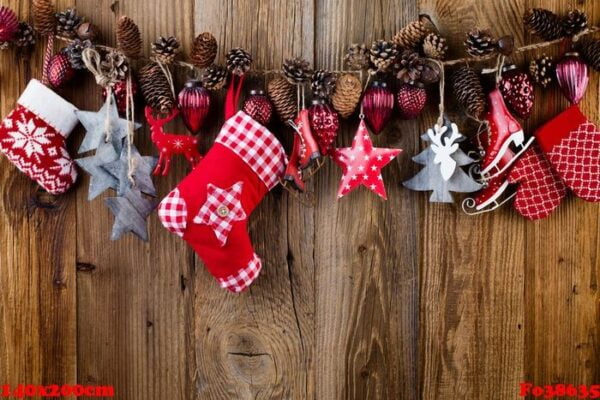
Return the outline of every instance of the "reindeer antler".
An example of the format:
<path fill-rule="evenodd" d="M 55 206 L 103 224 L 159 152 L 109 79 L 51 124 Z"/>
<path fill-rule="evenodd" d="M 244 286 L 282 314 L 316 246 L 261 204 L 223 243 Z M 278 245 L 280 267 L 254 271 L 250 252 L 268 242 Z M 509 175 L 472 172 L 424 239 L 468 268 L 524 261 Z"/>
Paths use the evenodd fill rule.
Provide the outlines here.
<path fill-rule="evenodd" d="M 178 108 L 174 107 L 165 118 L 155 118 L 153 113 L 153 109 L 147 105 L 145 108 L 145 114 L 146 118 L 151 125 L 162 126 L 176 118 L 180 112 Z"/>

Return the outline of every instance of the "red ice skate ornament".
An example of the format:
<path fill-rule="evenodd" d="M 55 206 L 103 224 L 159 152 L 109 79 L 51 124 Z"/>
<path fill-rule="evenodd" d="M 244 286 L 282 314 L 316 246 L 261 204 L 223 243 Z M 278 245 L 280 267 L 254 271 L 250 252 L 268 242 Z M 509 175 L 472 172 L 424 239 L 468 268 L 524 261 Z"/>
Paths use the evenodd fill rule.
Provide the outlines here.
<path fill-rule="evenodd" d="M 294 143 L 291 156 L 284 175 L 284 180 L 291 183 L 293 187 L 301 191 L 305 190 L 301 171 L 310 167 L 315 163 L 317 163 L 321 157 L 318 145 L 311 130 L 309 116 L 309 111 L 306 109 L 302 109 L 294 122 L 288 121 L 289 125 L 295 130 L 294 139 Z"/>
<path fill-rule="evenodd" d="M 175 107 L 166 118 L 154 118 L 152 108 L 146 106 L 145 115 L 147 120 L 151 127 L 151 140 L 160 152 L 159 160 L 153 174 L 166 176 L 170 169 L 171 157 L 176 154 L 183 154 L 192 167 L 196 166 L 202 158 L 197 148 L 198 144 L 198 139 L 192 136 L 165 133 L 163 128 L 165 124 L 171 121 L 179 115 L 179 110 Z"/>

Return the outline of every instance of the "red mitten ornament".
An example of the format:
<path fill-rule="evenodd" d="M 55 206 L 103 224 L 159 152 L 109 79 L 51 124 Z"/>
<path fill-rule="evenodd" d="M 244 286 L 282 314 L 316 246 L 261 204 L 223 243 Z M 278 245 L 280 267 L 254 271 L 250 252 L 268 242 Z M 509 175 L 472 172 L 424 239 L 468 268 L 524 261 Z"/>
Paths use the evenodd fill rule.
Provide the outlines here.
<path fill-rule="evenodd" d="M 553 168 L 575 195 L 587 201 L 600 202 L 600 132 L 597 127 L 584 116 L 577 105 L 573 105 L 542 127 L 535 133 L 541 148 L 545 153 Z"/>
<path fill-rule="evenodd" d="M 535 144 L 530 147 L 514 165 L 508 176 L 508 182 L 512 184 L 518 184 L 515 199 L 512 206 L 524 217 L 531 220 L 535 220 L 544 218 L 551 214 L 560 204 L 562 200 L 566 195 L 566 187 L 563 182 L 552 169 L 550 164 Z"/>
<path fill-rule="evenodd" d="M 209 271 L 219 282 L 220 286 L 234 292 L 240 292 L 247 288 L 257 277 L 263 265 L 254 251 L 247 230 L 247 218 L 268 192 L 277 185 L 287 162 L 284 149 L 272 133 L 241 110 L 225 123 L 213 146 L 201 162 L 161 203 L 158 210 L 160 220 L 167 229 L 185 239 L 202 259 Z"/>
<path fill-rule="evenodd" d="M 75 113 L 76 107 L 68 102 L 37 80 L 31 80 L 19 99 L 15 108 L 4 120 L 0 126 L 0 149 L 14 165 L 36 182 L 49 193 L 56 195 L 66 192 L 73 184 L 78 176 L 72 159 L 67 150 L 65 141 L 79 121 Z"/>

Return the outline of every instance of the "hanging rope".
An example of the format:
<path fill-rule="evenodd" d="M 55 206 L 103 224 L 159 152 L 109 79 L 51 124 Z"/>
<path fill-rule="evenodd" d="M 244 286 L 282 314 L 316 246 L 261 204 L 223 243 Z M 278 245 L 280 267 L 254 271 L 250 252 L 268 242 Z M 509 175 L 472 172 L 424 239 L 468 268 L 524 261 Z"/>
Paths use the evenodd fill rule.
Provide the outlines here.
<path fill-rule="evenodd" d="M 133 94 L 131 72 L 129 72 L 127 77 L 126 88 L 126 116 L 128 129 L 127 134 L 128 167 L 128 178 L 132 185 L 135 186 L 135 181 L 134 176 L 136 168 L 136 160 L 132 158 L 132 148 L 134 140 L 135 124 L 135 104 Z"/>

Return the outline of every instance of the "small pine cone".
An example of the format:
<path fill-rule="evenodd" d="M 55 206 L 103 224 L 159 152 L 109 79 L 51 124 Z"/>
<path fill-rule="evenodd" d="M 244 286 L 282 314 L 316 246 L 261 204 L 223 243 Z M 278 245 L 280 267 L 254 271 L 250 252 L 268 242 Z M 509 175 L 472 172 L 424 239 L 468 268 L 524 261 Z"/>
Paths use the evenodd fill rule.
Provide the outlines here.
<path fill-rule="evenodd" d="M 544 55 L 540 58 L 530 61 L 529 71 L 531 76 L 535 82 L 545 88 L 552 82 L 554 74 L 554 70 L 555 66 L 553 60 L 549 57 Z"/>
<path fill-rule="evenodd" d="M 382 40 L 378 40 L 373 43 L 370 50 L 370 59 L 372 63 L 378 71 L 385 72 L 396 60 L 398 56 L 399 52 L 398 47 L 396 43 Z"/>
<path fill-rule="evenodd" d="M 146 104 L 155 110 L 163 113 L 167 113 L 175 107 L 175 103 L 171 89 L 166 77 L 158 64 L 152 62 L 139 69 L 139 81 L 141 90 L 145 100 Z"/>
<path fill-rule="evenodd" d="M 578 42 L 578 50 L 582 57 L 585 62 L 590 66 L 597 71 L 600 71 L 600 40 L 587 39 Z"/>
<path fill-rule="evenodd" d="M 319 70 L 314 72 L 312 79 L 311 89 L 314 97 L 322 99 L 329 99 L 333 93 L 335 86 L 336 79 L 334 74 L 328 71 L 324 70 Z"/>
<path fill-rule="evenodd" d="M 113 82 L 123 81 L 126 80 L 129 70 L 129 63 L 126 57 L 120 53 L 116 51 L 110 51 L 103 57 L 103 61 L 101 63 L 101 68 L 104 73 L 110 76 Z"/>
<path fill-rule="evenodd" d="M 56 22 L 54 7 L 50 0 L 33 0 L 33 12 L 34 26 L 37 32 L 41 34 L 47 36 L 55 34 Z"/>
<path fill-rule="evenodd" d="M 468 115 L 477 119 L 481 119 L 487 108 L 486 99 L 479 75 L 471 67 L 463 66 L 456 71 L 453 76 L 453 83 L 454 93 L 458 101 L 466 110 Z"/>
<path fill-rule="evenodd" d="M 338 79 L 332 98 L 332 104 L 335 110 L 339 113 L 342 118 L 348 118 L 353 114 L 359 102 L 362 95 L 362 85 L 360 80 L 352 74 L 345 74 Z"/>
<path fill-rule="evenodd" d="M 569 12 L 563 20 L 563 28 L 565 35 L 569 36 L 573 36 L 578 34 L 587 29 L 588 25 L 588 18 L 585 12 L 578 10 L 574 10 Z"/>
<path fill-rule="evenodd" d="M 17 33 L 14 40 L 14 44 L 19 47 L 31 47 L 35 45 L 36 41 L 35 32 L 32 26 L 25 22 L 20 22 Z"/>
<path fill-rule="evenodd" d="M 204 32 L 197 36 L 194 40 L 190 56 L 192 63 L 199 68 L 207 68 L 213 64 L 217 54 L 218 46 L 216 39 L 210 32 Z"/>
<path fill-rule="evenodd" d="M 57 23 L 57 34 L 65 36 L 71 38 L 76 36 L 76 30 L 82 21 L 81 17 L 77 13 L 76 9 L 72 9 L 68 8 L 63 12 L 56 13 L 55 16 Z"/>
<path fill-rule="evenodd" d="M 425 38 L 423 42 L 423 51 L 425 56 L 438 60 L 443 60 L 445 57 L 448 50 L 448 46 L 445 38 L 436 33 L 429 33 Z"/>
<path fill-rule="evenodd" d="M 84 49 L 93 47 L 91 41 L 87 40 L 74 39 L 64 50 L 64 52 L 68 57 L 72 67 L 76 70 L 82 70 L 86 68 L 82 58 L 82 54 Z"/>
<path fill-rule="evenodd" d="M 420 20 L 417 20 L 410 23 L 405 27 L 398 32 L 394 37 L 393 41 L 400 47 L 406 49 L 418 49 L 425 38 L 430 32 L 426 24 Z"/>
<path fill-rule="evenodd" d="M 286 59 L 282 66 L 284 75 L 287 80 L 292 84 L 298 85 L 308 81 L 312 73 L 309 62 L 299 57 L 292 59 Z"/>
<path fill-rule="evenodd" d="M 414 84 L 420 81 L 422 72 L 423 72 L 425 65 L 424 61 L 420 57 L 418 52 L 408 49 L 403 51 L 399 61 L 395 66 L 397 71 L 396 75 L 398 79 L 405 83 Z"/>
<path fill-rule="evenodd" d="M 160 36 L 152 45 L 152 52 L 156 58 L 158 60 L 164 64 L 172 64 L 180 50 L 180 44 L 176 37 L 171 36 L 166 38 Z"/>
<path fill-rule="evenodd" d="M 497 42 L 489 30 L 473 30 L 467 33 L 467 37 L 464 43 L 467 53 L 472 56 L 477 57 L 483 57 L 491 54 L 497 51 Z"/>
<path fill-rule="evenodd" d="M 284 122 L 295 118 L 297 110 L 296 89 L 294 85 L 289 82 L 286 78 L 279 76 L 269 82 L 267 88 L 268 95 L 276 110 L 280 118 Z"/>
<path fill-rule="evenodd" d="M 539 8 L 528 10 L 524 16 L 524 24 L 529 31 L 545 40 L 554 40 L 564 36 L 565 34 L 563 27 L 563 24 L 559 16 L 548 10 Z"/>
<path fill-rule="evenodd" d="M 142 49 L 142 41 L 140 32 L 138 27 L 132 19 L 126 16 L 122 16 L 118 21 L 116 30 L 117 42 L 117 46 L 120 51 L 128 57 L 132 58 L 136 58 L 140 56 Z"/>
<path fill-rule="evenodd" d="M 248 72 L 251 66 L 253 60 L 251 54 L 247 52 L 241 48 L 233 48 L 227 53 L 226 58 L 226 65 L 228 70 L 233 74 L 241 76 Z"/>
<path fill-rule="evenodd" d="M 207 68 L 202 78 L 202 82 L 204 87 L 208 89 L 213 91 L 217 91 L 221 89 L 225 86 L 227 80 L 227 76 L 228 72 L 224 67 L 217 65 L 212 65 Z"/>
<path fill-rule="evenodd" d="M 370 64 L 369 57 L 369 51 L 364 44 L 352 44 L 348 48 L 344 59 L 346 66 L 352 70 L 363 70 L 368 69 Z"/>
<path fill-rule="evenodd" d="M 13 10 L 8 7 L 2 6 L 0 8 L 0 41 L 4 42 L 8 42 L 12 40 L 16 37 L 19 28 L 19 24 L 17 16 Z"/>

